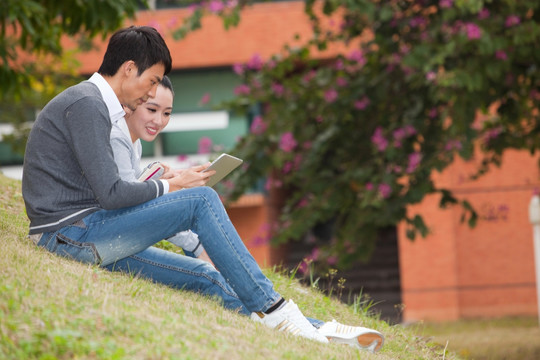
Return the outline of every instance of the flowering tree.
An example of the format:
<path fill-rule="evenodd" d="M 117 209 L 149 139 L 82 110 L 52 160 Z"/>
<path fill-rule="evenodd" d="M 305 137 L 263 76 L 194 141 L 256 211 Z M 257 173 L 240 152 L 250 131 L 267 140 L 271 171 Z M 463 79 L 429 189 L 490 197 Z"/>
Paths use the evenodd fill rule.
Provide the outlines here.
<path fill-rule="evenodd" d="M 445 169 L 457 155 L 468 160 L 480 148 L 484 161 L 479 173 L 486 171 L 490 164 L 499 162 L 505 148 L 536 150 L 540 144 L 538 104 L 540 97 L 540 52 L 536 49 L 540 42 L 540 3 L 532 0 L 489 1 L 485 0 L 360 0 L 315 2 L 307 0 L 305 10 L 311 19 L 315 37 L 300 48 L 285 48 L 284 53 L 265 60 L 256 55 L 247 63 L 234 65 L 234 71 L 245 80 L 235 91 L 238 98 L 227 104 L 231 109 L 250 112 L 253 119 L 250 133 L 238 143 L 234 153 L 245 160 L 246 171 L 237 172 L 232 197 L 237 197 L 264 177 L 268 191 L 282 190 L 286 195 L 279 222 L 273 225 L 275 242 L 302 238 L 317 224 L 330 224 L 334 230 L 332 240 L 320 248 L 319 256 L 344 264 L 369 252 L 379 228 L 405 221 L 409 225 L 407 234 L 412 240 L 418 233 L 425 235 L 428 230 L 421 217 L 406 213 L 407 205 L 419 202 L 428 194 L 439 193 L 441 207 L 460 202 L 464 210 L 463 219 L 474 225 L 476 214 L 466 201 L 456 199 L 448 190 L 436 187 L 431 177 L 433 172 Z M 348 50 L 332 58 L 314 57 L 314 49 L 322 50 L 336 44 L 345 44 Z M 227 6 L 217 12 L 232 13 Z"/>

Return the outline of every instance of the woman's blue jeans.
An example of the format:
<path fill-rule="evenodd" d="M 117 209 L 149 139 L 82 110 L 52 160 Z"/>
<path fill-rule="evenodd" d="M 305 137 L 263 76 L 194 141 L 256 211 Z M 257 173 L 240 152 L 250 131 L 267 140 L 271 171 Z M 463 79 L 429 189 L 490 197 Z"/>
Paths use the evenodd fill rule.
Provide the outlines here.
<path fill-rule="evenodd" d="M 265 311 L 282 297 L 273 289 L 273 283 L 264 275 L 256 262 L 245 246 L 231 222 L 219 197 L 213 189 L 208 187 L 198 187 L 174 192 L 136 206 L 114 210 L 101 210 L 91 214 L 80 221 L 54 232 L 44 233 L 38 244 L 51 252 L 83 262 L 100 265 L 112 271 L 120 271 L 132 273 L 175 288 L 188 290 L 222 299 L 225 307 L 247 315 L 255 311 Z M 177 233 L 189 229 L 196 233 L 219 272 L 210 264 L 204 261 L 152 247 L 156 243 Z"/>

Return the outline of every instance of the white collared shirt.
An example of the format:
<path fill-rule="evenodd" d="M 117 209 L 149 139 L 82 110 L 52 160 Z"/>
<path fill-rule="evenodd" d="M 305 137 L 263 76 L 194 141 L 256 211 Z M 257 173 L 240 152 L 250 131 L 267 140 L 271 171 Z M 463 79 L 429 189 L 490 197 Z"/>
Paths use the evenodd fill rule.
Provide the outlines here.
<path fill-rule="evenodd" d="M 121 129 L 126 138 L 131 142 L 131 136 L 125 118 L 126 114 L 117 96 L 112 88 L 102 75 L 96 72 L 87 80 L 97 86 L 104 100 L 107 107 L 112 125 Z M 142 150 L 142 149 L 139 139 L 136 142 L 132 144 L 134 148 L 134 153 L 138 158 L 139 162 Z M 169 183 L 165 180 L 161 180 L 164 187 L 164 194 L 169 193 Z"/>
<path fill-rule="evenodd" d="M 117 96 L 112 88 L 102 75 L 96 72 L 87 80 L 96 85 L 101 93 L 106 105 L 109 112 L 110 119 L 112 124 L 114 124 L 125 116 L 125 112 Z"/>

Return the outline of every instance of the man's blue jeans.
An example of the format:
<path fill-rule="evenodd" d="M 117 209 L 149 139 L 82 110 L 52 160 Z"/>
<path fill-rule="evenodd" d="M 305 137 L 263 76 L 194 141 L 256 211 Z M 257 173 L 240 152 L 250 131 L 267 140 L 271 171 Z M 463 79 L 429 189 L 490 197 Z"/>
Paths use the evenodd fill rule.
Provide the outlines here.
<path fill-rule="evenodd" d="M 265 311 L 282 297 L 273 289 L 273 284 L 261 271 L 258 265 L 243 243 L 229 218 L 217 193 L 210 187 L 196 187 L 167 194 L 145 203 L 132 207 L 114 210 L 100 210 L 87 216 L 83 220 L 54 232 L 44 233 L 38 244 L 54 253 L 87 263 L 98 264 L 110 270 L 129 272 L 175 288 L 194 291 L 210 296 L 216 296 L 224 301 L 224 306 L 247 315 L 255 311 Z M 197 233 L 209 256 L 219 271 L 205 261 L 155 248 L 152 245 L 177 233 L 189 229 Z"/>

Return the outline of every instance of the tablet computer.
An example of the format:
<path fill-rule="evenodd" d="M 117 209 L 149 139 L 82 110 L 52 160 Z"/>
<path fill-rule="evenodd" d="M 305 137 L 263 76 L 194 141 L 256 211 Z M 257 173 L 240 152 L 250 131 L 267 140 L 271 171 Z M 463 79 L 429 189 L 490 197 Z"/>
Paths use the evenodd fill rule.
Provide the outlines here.
<path fill-rule="evenodd" d="M 211 164 L 208 168 L 203 171 L 215 170 L 216 172 L 209 180 L 205 186 L 213 186 L 221 180 L 236 168 L 242 164 L 243 160 L 225 153 L 223 153 L 215 160 Z"/>

